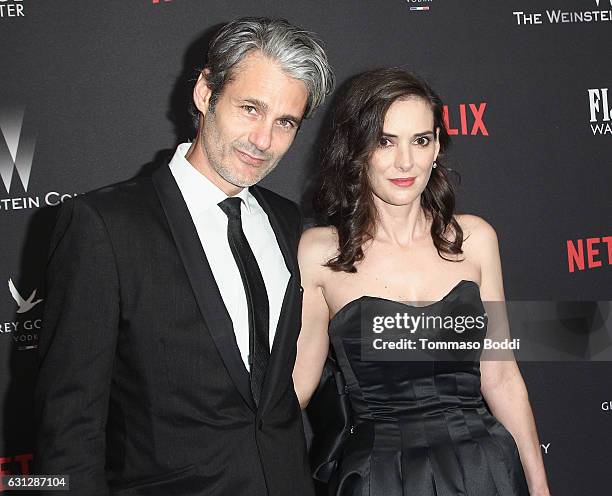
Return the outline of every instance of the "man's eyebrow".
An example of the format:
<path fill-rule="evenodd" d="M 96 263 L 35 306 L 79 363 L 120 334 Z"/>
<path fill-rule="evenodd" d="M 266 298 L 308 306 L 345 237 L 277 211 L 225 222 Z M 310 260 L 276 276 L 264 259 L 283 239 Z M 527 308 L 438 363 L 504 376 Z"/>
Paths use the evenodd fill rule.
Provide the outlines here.
<path fill-rule="evenodd" d="M 298 127 L 301 125 L 302 119 L 298 117 L 288 114 L 280 117 L 279 120 L 286 120 L 291 121 Z"/>
<path fill-rule="evenodd" d="M 264 111 L 270 110 L 268 104 L 262 101 L 255 98 L 249 98 L 251 97 L 242 99 L 242 101 L 251 104 L 256 107 Z"/>
<path fill-rule="evenodd" d="M 269 105 L 262 101 L 255 98 L 249 98 L 251 97 L 241 100 L 244 102 L 252 105 L 260 109 L 265 112 L 269 110 Z M 297 126 L 301 125 L 302 118 L 293 115 L 287 114 L 280 117 L 279 116 L 279 120 L 286 120 L 291 121 Z"/>

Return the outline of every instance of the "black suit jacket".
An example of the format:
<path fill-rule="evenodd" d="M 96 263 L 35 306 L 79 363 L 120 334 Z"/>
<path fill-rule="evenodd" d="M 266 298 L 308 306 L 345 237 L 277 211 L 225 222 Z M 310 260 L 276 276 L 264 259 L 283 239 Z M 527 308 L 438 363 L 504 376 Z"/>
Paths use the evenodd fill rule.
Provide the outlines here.
<path fill-rule="evenodd" d="M 251 191 L 266 212 L 291 275 L 284 298 L 259 407 L 255 408 L 249 386 L 249 377 L 237 346 L 231 322 L 182 196 L 168 167 L 162 167 L 150 178 L 140 178 L 92 192 L 68 201 L 62 206 L 53 236 L 47 275 L 47 295 L 39 348 L 39 376 L 35 393 L 35 410 L 38 428 L 34 474 L 69 474 L 72 495 L 232 496 L 243 495 L 291 496 L 312 494 L 312 483 L 306 458 L 303 424 L 291 377 L 301 319 L 301 289 L 296 254 L 302 219 L 296 204 L 256 185 Z"/>

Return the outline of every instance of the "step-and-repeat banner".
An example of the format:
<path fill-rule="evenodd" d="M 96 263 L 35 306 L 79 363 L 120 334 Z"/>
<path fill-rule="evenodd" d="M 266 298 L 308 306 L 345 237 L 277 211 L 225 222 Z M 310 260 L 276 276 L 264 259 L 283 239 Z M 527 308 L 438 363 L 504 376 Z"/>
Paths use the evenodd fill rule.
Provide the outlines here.
<path fill-rule="evenodd" d="M 66 199 L 104 185 L 151 171 L 168 157 L 175 145 L 194 136 L 187 108 L 197 68 L 202 67 L 209 37 L 221 23 L 246 15 L 281 17 L 318 33 L 324 41 L 340 85 L 358 71 L 396 65 L 420 74 L 442 95 L 453 145 L 447 163 L 461 174 L 457 210 L 483 216 L 497 229 L 508 300 L 612 300 L 612 57 L 612 0 L 514 0 L 510 2 L 483 0 L 349 0 L 294 2 L 238 0 L 229 3 L 204 0 L 61 0 L 0 0 L 0 447 L 0 474 L 28 474 L 32 463 L 35 426 L 31 413 L 37 343 L 45 297 L 43 281 L 48 243 L 58 206 Z M 612 464 L 612 363 L 579 360 L 521 363 L 541 438 L 541 447 L 553 493 L 557 496 L 599 496 L 612 492 L 609 469 Z M 329 116 L 330 101 L 302 128 L 289 154 L 262 184 L 300 203 L 309 216 L 318 145 Z"/>

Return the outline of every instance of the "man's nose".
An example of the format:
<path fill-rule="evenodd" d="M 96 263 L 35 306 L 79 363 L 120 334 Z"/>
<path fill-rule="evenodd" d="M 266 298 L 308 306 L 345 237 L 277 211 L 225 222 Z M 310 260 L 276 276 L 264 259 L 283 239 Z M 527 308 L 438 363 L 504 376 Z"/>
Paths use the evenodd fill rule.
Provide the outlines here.
<path fill-rule="evenodd" d="M 260 122 L 254 127 L 249 135 L 249 142 L 262 151 L 266 151 L 270 148 L 272 140 L 272 133 L 273 129 L 272 124 L 264 121 Z"/>

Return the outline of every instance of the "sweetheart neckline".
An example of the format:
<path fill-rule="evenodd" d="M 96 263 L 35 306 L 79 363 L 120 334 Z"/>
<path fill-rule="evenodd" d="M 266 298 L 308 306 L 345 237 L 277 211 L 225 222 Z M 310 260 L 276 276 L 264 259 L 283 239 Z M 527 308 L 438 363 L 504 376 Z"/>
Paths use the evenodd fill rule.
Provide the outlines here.
<path fill-rule="evenodd" d="M 344 305 L 330 318 L 329 323 L 331 325 L 335 318 L 348 307 L 357 302 L 367 298 L 381 300 L 400 304 L 414 309 L 425 308 L 429 308 L 444 301 L 449 296 L 459 287 L 464 283 L 473 283 L 479 290 L 480 288 L 479 284 L 472 280 L 463 279 L 458 282 L 442 297 L 438 300 L 431 303 L 431 304 L 420 306 L 411 305 L 398 300 L 394 300 L 378 296 L 362 295 L 361 297 L 351 300 Z"/>

